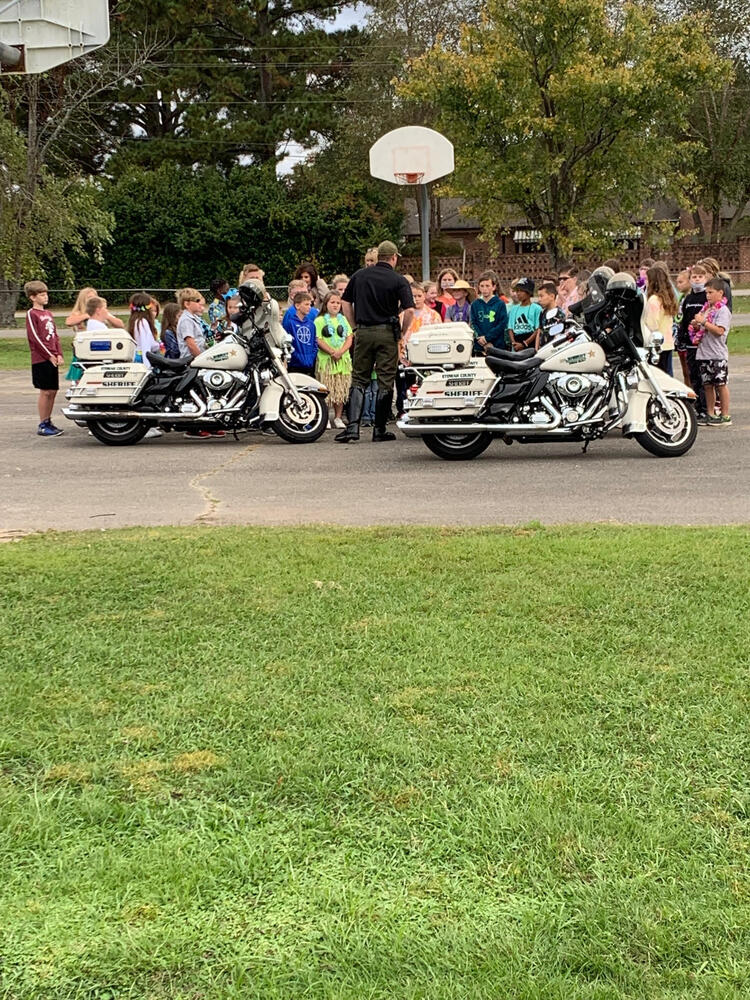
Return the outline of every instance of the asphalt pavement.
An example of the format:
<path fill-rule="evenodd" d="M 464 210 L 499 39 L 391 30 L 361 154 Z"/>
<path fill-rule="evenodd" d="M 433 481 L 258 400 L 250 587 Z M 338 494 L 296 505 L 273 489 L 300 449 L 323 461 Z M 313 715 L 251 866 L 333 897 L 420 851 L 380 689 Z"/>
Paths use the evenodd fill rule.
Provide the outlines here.
<path fill-rule="evenodd" d="M 174 433 L 125 447 L 105 447 L 55 411 L 54 419 L 66 432 L 61 438 L 45 439 L 36 436 L 36 395 L 27 372 L 0 372 L 0 465 L 2 480 L 0 538 L 9 539 L 32 531 L 112 528 L 136 525 L 245 524 L 271 525 L 313 523 L 349 525 L 501 525 L 538 521 L 551 524 L 589 521 L 683 525 L 745 523 L 750 519 L 750 357 L 731 356 L 732 428 L 701 428 L 694 449 L 679 459 L 657 459 L 615 432 L 582 455 L 580 444 L 508 445 L 496 441 L 478 460 L 449 464 L 432 455 L 419 440 L 406 440 L 400 433 L 395 443 L 373 444 L 366 429 L 359 444 L 335 445 L 331 430 L 313 445 L 292 445 L 258 433 L 194 442 Z"/>

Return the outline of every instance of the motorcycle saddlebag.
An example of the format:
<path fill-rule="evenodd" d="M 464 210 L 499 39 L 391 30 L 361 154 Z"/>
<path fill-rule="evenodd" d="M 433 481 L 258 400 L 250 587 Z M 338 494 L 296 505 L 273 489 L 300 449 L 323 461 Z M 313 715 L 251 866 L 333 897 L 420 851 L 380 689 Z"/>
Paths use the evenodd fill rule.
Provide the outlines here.
<path fill-rule="evenodd" d="M 134 361 L 136 346 L 135 342 L 126 331 L 118 330 L 100 330 L 98 331 L 81 331 L 76 334 L 73 341 L 73 348 L 77 359 L 81 361 L 102 363 L 108 361 L 127 362 Z"/>
<path fill-rule="evenodd" d="M 70 401 L 80 405 L 123 405 L 133 402 L 148 377 L 149 370 L 145 365 L 136 363 L 110 364 L 93 367 L 86 370 L 75 386 L 66 395 Z"/>
<path fill-rule="evenodd" d="M 471 361 L 474 340 L 471 328 L 467 323 L 456 322 L 423 326 L 410 337 L 406 345 L 407 358 L 412 366 L 424 366 L 465 365 Z"/>

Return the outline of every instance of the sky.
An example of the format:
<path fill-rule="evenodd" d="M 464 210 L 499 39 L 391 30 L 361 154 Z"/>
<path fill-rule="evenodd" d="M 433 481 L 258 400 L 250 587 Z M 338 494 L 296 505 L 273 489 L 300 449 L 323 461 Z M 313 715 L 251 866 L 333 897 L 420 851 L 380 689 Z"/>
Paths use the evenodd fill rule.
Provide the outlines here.
<path fill-rule="evenodd" d="M 368 10 L 368 5 L 358 3 L 341 11 L 334 20 L 326 23 L 326 30 L 333 31 L 347 28 L 363 22 L 366 17 Z M 276 170 L 278 176 L 290 173 L 294 166 L 304 158 L 305 150 L 298 143 L 290 142 L 287 148 L 287 156 L 278 163 Z"/>

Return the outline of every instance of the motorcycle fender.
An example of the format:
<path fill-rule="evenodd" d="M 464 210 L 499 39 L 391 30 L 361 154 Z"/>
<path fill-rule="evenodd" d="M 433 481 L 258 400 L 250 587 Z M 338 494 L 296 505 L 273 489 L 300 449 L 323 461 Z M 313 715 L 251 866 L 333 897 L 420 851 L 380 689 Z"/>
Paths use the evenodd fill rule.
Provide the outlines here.
<path fill-rule="evenodd" d="M 641 379 L 636 387 L 630 391 L 628 399 L 628 407 L 622 422 L 623 433 L 627 435 L 641 433 L 646 430 L 646 416 L 648 400 L 653 394 L 652 388 L 645 379 Z M 654 366 L 649 365 L 649 374 L 658 384 L 660 388 L 668 397 L 686 398 L 695 399 L 695 393 L 683 382 L 676 379 Z"/>
<path fill-rule="evenodd" d="M 278 376 L 266 386 L 261 395 L 259 406 L 259 415 L 262 423 L 275 422 L 279 417 L 279 408 L 281 399 L 286 389 Z M 323 384 L 311 377 L 301 373 L 289 373 L 289 377 L 297 388 L 320 392 L 327 394 L 327 389 Z"/>

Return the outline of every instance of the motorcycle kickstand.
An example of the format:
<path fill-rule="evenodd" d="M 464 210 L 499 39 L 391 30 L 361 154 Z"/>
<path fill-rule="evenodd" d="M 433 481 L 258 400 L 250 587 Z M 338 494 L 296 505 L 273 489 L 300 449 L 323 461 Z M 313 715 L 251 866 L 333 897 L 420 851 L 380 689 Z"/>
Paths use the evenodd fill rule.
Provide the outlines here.
<path fill-rule="evenodd" d="M 583 445 L 581 453 L 586 455 L 588 447 L 591 441 L 591 439 L 590 438 L 586 438 Z"/>

